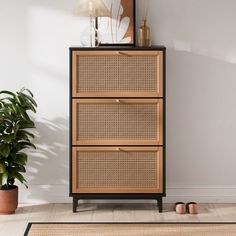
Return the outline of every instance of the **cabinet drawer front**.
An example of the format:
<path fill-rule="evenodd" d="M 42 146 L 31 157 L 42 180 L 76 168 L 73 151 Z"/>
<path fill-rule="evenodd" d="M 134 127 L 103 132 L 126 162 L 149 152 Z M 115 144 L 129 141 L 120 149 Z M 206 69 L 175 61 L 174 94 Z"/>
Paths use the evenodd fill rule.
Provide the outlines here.
<path fill-rule="evenodd" d="M 73 126 L 72 130 L 73 138 L 73 145 L 162 145 L 163 110 L 162 99 L 123 99 L 119 100 L 111 99 L 74 99 L 73 104 Z"/>
<path fill-rule="evenodd" d="M 136 148 L 132 147 L 128 148 L 124 147 L 114 148 L 85 148 L 73 147 L 72 170 L 72 183 L 73 193 L 163 193 L 163 159 L 162 148 L 148 148 L 142 147 Z"/>
<path fill-rule="evenodd" d="M 163 51 L 101 51 L 97 52 L 91 51 L 74 51 L 72 57 L 73 63 L 73 97 L 163 97 Z"/>

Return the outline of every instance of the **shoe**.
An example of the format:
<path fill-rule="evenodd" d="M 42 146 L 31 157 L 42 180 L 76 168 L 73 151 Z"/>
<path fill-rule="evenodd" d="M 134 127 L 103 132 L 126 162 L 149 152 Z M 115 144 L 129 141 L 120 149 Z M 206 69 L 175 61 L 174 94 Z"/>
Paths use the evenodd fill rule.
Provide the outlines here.
<path fill-rule="evenodd" d="M 196 202 L 190 202 L 186 204 L 186 208 L 188 213 L 191 214 L 198 214 L 198 206 Z"/>
<path fill-rule="evenodd" d="M 186 212 L 186 207 L 184 203 L 182 202 L 177 202 L 175 205 L 175 212 L 178 214 L 185 214 Z"/>

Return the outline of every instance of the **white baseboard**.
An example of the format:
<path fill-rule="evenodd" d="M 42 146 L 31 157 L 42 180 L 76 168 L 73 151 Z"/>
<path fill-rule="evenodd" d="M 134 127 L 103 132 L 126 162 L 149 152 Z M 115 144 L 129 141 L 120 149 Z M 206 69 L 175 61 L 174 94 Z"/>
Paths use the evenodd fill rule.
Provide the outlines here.
<path fill-rule="evenodd" d="M 173 203 L 177 201 L 182 201 L 187 202 L 192 201 L 196 201 L 200 203 L 236 203 L 236 186 L 211 186 L 207 187 L 173 187 L 167 188 L 167 196 L 165 200 L 165 201 L 169 203 Z"/>
<path fill-rule="evenodd" d="M 173 187 L 167 188 L 167 197 L 163 199 L 165 203 L 173 203 L 179 201 L 189 202 L 190 201 L 196 201 L 200 203 L 236 203 L 236 186 L 211 186 L 207 187 Z M 21 203 L 71 203 L 72 200 L 69 196 L 69 185 L 29 185 L 29 189 L 25 189 L 24 187 L 20 186 L 19 201 Z M 127 200 L 123 201 L 119 200 L 104 200 L 101 202 L 135 202 L 132 200 Z M 137 202 L 148 202 L 147 201 L 140 201 L 134 201 Z M 98 202 L 97 200 L 91 202 Z"/>

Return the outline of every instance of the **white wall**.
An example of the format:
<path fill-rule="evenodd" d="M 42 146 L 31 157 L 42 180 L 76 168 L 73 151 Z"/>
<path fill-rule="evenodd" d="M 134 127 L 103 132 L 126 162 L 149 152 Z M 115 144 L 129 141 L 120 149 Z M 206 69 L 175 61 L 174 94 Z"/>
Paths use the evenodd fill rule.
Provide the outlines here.
<path fill-rule="evenodd" d="M 167 91 L 168 103 L 167 132 L 168 136 L 167 167 L 167 178 L 168 196 L 167 201 L 186 200 L 196 200 L 206 202 L 236 202 L 236 121 L 236 92 L 236 33 L 235 29 L 236 15 L 236 0 L 149 0 L 149 22 L 153 35 L 153 44 L 165 44 L 168 48 L 167 61 Z M 88 25 L 88 19 L 73 16 L 71 12 L 76 4 L 77 0 L 14 0 L 8 1 L 0 0 L 0 89 L 17 90 L 24 86 L 30 88 L 34 93 L 39 105 L 38 112 L 36 116 L 38 136 L 36 141 L 38 149 L 31 152 L 28 167 L 29 190 L 21 186 L 20 197 L 21 202 L 70 202 L 68 195 L 68 124 L 69 108 L 68 47 L 72 45 L 79 45 L 81 35 Z M 138 19 L 140 19 L 140 5 L 138 0 Z"/>

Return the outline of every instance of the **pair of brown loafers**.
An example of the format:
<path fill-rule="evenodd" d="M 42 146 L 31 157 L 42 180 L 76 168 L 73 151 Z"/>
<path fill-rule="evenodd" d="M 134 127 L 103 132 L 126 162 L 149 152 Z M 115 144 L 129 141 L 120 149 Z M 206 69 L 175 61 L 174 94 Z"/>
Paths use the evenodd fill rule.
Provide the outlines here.
<path fill-rule="evenodd" d="M 190 202 L 186 204 L 182 202 L 177 202 L 175 205 L 175 210 L 177 214 L 185 214 L 186 212 L 190 214 L 198 214 L 198 210 L 197 203 L 195 202 Z"/>

